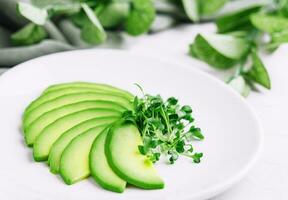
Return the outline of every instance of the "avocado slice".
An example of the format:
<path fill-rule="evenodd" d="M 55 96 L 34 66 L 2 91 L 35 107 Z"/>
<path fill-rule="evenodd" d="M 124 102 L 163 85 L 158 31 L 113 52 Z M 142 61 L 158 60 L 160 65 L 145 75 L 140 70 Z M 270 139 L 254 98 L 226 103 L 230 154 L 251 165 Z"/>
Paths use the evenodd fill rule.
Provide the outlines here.
<path fill-rule="evenodd" d="M 58 119 L 72 113 L 91 108 L 108 108 L 117 110 L 122 112 L 126 109 L 120 105 L 117 104 L 113 102 L 105 101 L 99 101 L 95 100 L 97 101 L 87 101 L 79 102 L 72 104 L 65 105 L 65 106 L 54 109 L 45 113 L 31 123 L 25 130 L 25 134 L 26 138 L 36 138 L 44 128 Z"/>
<path fill-rule="evenodd" d="M 38 135 L 36 139 L 34 137 L 32 138 L 26 138 L 26 141 L 28 145 L 33 143 L 34 140 L 33 153 L 33 154 L 35 161 L 42 161 L 47 160 L 51 147 L 56 140 L 66 131 L 80 123 L 97 117 L 121 117 L 121 112 L 117 111 L 118 110 L 108 109 L 96 108 L 94 109 L 89 109 L 73 113 L 65 116 L 57 120 L 53 123 L 48 126 Z"/>
<path fill-rule="evenodd" d="M 119 117 L 98 117 L 83 122 L 70 129 L 61 135 L 55 142 L 52 146 L 50 150 L 48 159 L 48 163 L 50 167 L 50 171 L 53 173 L 57 173 L 59 172 L 59 168 L 61 156 L 64 150 L 69 143 L 77 136 L 88 130 L 97 126 L 107 124 L 111 124 L 119 120 Z"/>
<path fill-rule="evenodd" d="M 108 129 L 104 131 L 98 136 L 97 137 L 93 143 L 90 153 L 90 157 L 89 162 L 91 174 L 93 178 L 99 185 L 105 189 L 121 193 L 125 190 L 126 185 L 126 181 L 125 181 L 118 176 L 111 168 L 108 163 L 105 153 L 105 144 L 108 131 Z"/>
<path fill-rule="evenodd" d="M 120 177 L 129 183 L 144 189 L 160 189 L 164 187 L 164 182 L 159 176 L 151 161 L 145 156 L 140 153 L 137 146 L 142 145 L 142 140 L 138 128 L 131 124 L 121 124 L 115 126 L 109 130 L 105 145 L 105 154 L 107 158 L 109 164 L 113 171 Z"/>
<path fill-rule="evenodd" d="M 79 181 L 89 176 L 90 175 L 89 160 L 89 153 L 94 140 L 107 126 L 98 126 L 87 131 L 74 138 L 68 145 L 63 152 L 61 158 L 59 171 L 61 176 L 65 182 L 66 184 L 70 185 Z"/>
<path fill-rule="evenodd" d="M 83 82 L 71 82 L 67 83 L 62 83 L 49 86 L 43 93 L 46 93 L 57 90 L 72 87 L 83 87 L 88 88 L 99 89 L 112 92 L 119 93 L 120 93 L 128 97 L 133 98 L 134 98 L 134 95 L 133 95 L 129 92 L 125 90 L 119 88 L 106 84 L 99 83 Z"/>
<path fill-rule="evenodd" d="M 35 120 L 43 114 L 47 112 L 60 107 L 66 105 L 83 101 L 100 100 L 106 101 L 110 101 L 118 104 L 128 109 L 132 109 L 132 105 L 130 101 L 125 98 L 121 96 L 118 96 L 112 93 L 111 94 L 96 92 L 90 93 L 80 93 L 64 95 L 52 100 L 46 102 L 40 105 L 26 114 L 26 115 L 23 119 L 23 124 L 24 130 Z"/>
<path fill-rule="evenodd" d="M 126 91 L 115 88 L 111 86 L 100 84 L 93 84 L 85 83 L 79 84 L 75 83 L 75 84 L 70 83 L 70 84 L 65 85 L 70 87 L 62 87 L 54 89 L 49 89 L 50 87 L 43 92 L 42 95 L 29 104 L 27 108 L 25 109 L 24 116 L 32 110 L 41 104 L 47 101 L 57 98 L 57 97 L 69 94 L 87 92 L 100 92 L 104 93 L 106 92 L 110 94 L 110 93 L 114 93 L 127 99 L 130 100 L 134 98 L 133 95 Z"/>

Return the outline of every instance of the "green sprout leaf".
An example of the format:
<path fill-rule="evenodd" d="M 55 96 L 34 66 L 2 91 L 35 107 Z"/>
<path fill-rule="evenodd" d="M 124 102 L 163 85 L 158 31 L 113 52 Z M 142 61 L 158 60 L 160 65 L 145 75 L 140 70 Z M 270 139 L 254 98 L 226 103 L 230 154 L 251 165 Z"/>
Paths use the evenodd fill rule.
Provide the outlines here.
<path fill-rule="evenodd" d="M 108 28 L 117 26 L 121 24 L 125 20 L 128 15 L 130 10 L 130 6 L 128 2 L 124 2 L 120 1 L 118 2 L 112 2 L 104 6 L 99 13 L 97 13 L 99 20 L 104 27 L 108 27 Z"/>
<path fill-rule="evenodd" d="M 44 25 L 46 22 L 48 18 L 48 13 L 46 9 L 41 9 L 36 7 L 32 5 L 27 3 L 19 2 L 17 5 L 17 9 L 20 14 L 27 19 L 34 23 L 38 25 Z"/>
<path fill-rule="evenodd" d="M 85 41 L 92 44 L 98 44 L 102 43 L 106 40 L 107 36 L 102 26 L 97 17 L 94 13 L 92 9 L 86 4 L 81 4 L 82 7 L 88 19 L 87 21 L 83 26 L 81 33 L 81 35 L 84 41 Z"/>
<path fill-rule="evenodd" d="M 12 35 L 11 38 L 11 42 L 15 45 L 29 45 L 33 44 L 38 43 L 47 37 L 47 34 L 43 27 L 40 26 L 32 23 L 30 23 L 28 24 L 17 32 Z"/>
<path fill-rule="evenodd" d="M 91 22 L 90 21 L 86 14 L 82 9 L 81 11 L 71 16 L 70 18 L 75 25 L 81 28 L 86 24 Z"/>
<path fill-rule="evenodd" d="M 189 131 L 191 132 L 193 137 L 197 139 L 202 140 L 204 139 L 204 136 L 203 136 L 200 128 L 196 128 L 195 126 L 192 126 Z"/>
<path fill-rule="evenodd" d="M 269 33 L 280 32 L 285 30 L 288 29 L 288 19 L 280 16 L 276 16 L 259 13 L 258 13 L 251 15 L 251 17 L 250 18 L 253 25 L 254 26 L 259 30 Z"/>
<path fill-rule="evenodd" d="M 182 0 L 183 7 L 186 14 L 191 21 L 198 22 L 200 17 L 199 8 L 199 0 Z"/>
<path fill-rule="evenodd" d="M 224 6 L 227 1 L 228 0 L 182 0 L 182 6 L 187 16 L 191 21 L 196 22 L 200 21 L 200 18 L 203 16 L 210 16 L 214 14 Z"/>
<path fill-rule="evenodd" d="M 195 58 L 201 59 L 199 58 L 198 58 L 194 43 L 191 43 L 189 46 L 189 55 Z"/>
<path fill-rule="evenodd" d="M 286 0 L 277 0 L 279 1 L 275 1 L 278 3 L 279 7 L 279 11 L 282 16 L 287 17 L 288 17 L 288 1 Z"/>
<path fill-rule="evenodd" d="M 198 0 L 199 4 L 200 10 L 201 15 L 205 16 L 209 16 L 215 13 L 220 9 L 226 4 L 228 0 Z"/>
<path fill-rule="evenodd" d="M 227 14 L 216 19 L 216 23 L 218 30 L 219 33 L 223 33 L 230 32 L 237 30 L 237 31 L 242 30 L 249 30 L 253 29 L 253 27 L 250 21 L 250 15 L 258 11 L 263 7 L 258 5 L 254 5 L 231 13 Z"/>
<path fill-rule="evenodd" d="M 260 58 L 257 54 L 255 50 L 253 50 L 252 53 L 252 66 L 249 71 L 245 73 L 245 77 L 249 80 L 255 81 L 257 83 L 268 89 L 271 89 L 271 84 L 269 75 L 263 63 Z"/>
<path fill-rule="evenodd" d="M 203 158 L 203 153 L 196 153 L 192 156 L 193 162 L 198 163 L 202 162 L 201 161 L 202 156 Z"/>
<path fill-rule="evenodd" d="M 243 76 L 240 75 L 240 76 L 233 77 L 228 83 L 229 86 L 231 87 L 237 92 L 244 97 L 247 97 L 249 94 L 251 89 L 250 89 L 249 85 L 248 85 L 243 77 Z"/>
<path fill-rule="evenodd" d="M 39 7 L 40 8 L 50 8 L 56 6 L 61 6 L 65 7 L 70 6 L 77 4 L 80 4 L 78 3 L 82 1 L 80 0 L 31 0 L 31 3 L 35 6 Z"/>
<path fill-rule="evenodd" d="M 131 35 L 136 36 L 148 32 L 148 31 L 154 20 L 155 16 L 155 10 L 153 2 L 150 0 L 132 0 L 131 6 L 131 10 L 128 16 L 127 17 L 125 24 L 125 30 Z"/>
<path fill-rule="evenodd" d="M 280 32 L 271 33 L 270 35 L 271 37 L 271 40 L 269 44 L 267 45 L 267 49 L 269 50 L 273 50 L 277 49 L 280 45 L 284 43 L 288 43 L 288 29 Z"/>
<path fill-rule="evenodd" d="M 75 4 L 59 5 L 54 5 L 49 8 L 47 8 L 49 15 L 50 16 L 67 15 L 69 16 L 70 15 L 77 13 L 81 10 L 81 7 L 80 2 L 79 4 Z"/>

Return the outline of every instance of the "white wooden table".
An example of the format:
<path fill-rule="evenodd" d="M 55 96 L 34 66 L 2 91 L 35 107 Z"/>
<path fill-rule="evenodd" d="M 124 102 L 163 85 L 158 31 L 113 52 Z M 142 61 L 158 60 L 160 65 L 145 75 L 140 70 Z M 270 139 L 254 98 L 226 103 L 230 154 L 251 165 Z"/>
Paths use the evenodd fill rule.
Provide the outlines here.
<path fill-rule="evenodd" d="M 242 181 L 228 191 L 213 200 L 254 200 L 258 199 L 265 200 L 288 200 L 288 116 L 288 45 L 284 45 L 272 55 L 264 55 L 263 60 L 268 69 L 272 82 L 272 91 L 263 90 L 259 93 L 253 93 L 246 99 L 254 108 L 260 119 L 264 128 L 264 147 L 262 155 L 258 163 Z M 160 57 L 188 64 L 192 67 L 197 68 L 221 79 L 225 78 L 229 72 L 219 72 L 192 58 L 187 55 L 189 42 L 190 44 L 198 32 L 214 32 L 215 28 L 213 24 L 206 24 L 204 25 L 194 25 L 184 26 L 173 29 L 150 36 L 144 36 L 137 38 L 128 38 L 122 45 L 122 47 L 131 51 L 138 52 L 142 54 Z"/>

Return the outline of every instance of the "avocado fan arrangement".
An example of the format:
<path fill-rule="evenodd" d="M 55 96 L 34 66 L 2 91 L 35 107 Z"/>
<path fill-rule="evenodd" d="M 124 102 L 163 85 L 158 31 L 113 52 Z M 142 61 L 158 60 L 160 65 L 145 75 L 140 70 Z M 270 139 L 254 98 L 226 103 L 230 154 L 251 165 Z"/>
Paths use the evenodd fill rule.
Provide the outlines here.
<path fill-rule="evenodd" d="M 192 141 L 205 139 L 200 129 L 194 125 L 194 120 L 191 107 L 186 105 L 180 106 L 176 98 L 171 97 L 164 101 L 160 95 L 153 96 L 144 93 L 142 88 L 136 84 L 143 93 L 143 97 L 139 98 L 124 90 L 105 84 L 82 82 L 72 82 L 53 85 L 44 90 L 38 98 L 28 105 L 24 112 L 22 123 L 26 145 L 33 148 L 33 156 L 35 161 L 46 161 L 50 167 L 50 171 L 61 176 L 66 184 L 73 184 L 90 176 L 103 188 L 115 192 L 124 192 L 127 183 L 143 189 L 160 189 L 164 187 L 164 182 L 154 167 L 154 163 L 158 161 L 162 155 L 166 157 L 167 163 L 173 164 L 181 156 L 185 156 L 191 159 L 191 163 L 199 163 L 203 154 L 193 150 Z"/>

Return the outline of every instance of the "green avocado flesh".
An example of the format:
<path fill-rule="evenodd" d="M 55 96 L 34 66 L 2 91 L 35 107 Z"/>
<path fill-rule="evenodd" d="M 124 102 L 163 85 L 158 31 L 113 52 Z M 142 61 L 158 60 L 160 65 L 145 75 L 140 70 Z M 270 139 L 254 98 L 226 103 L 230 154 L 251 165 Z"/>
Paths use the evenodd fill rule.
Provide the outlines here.
<path fill-rule="evenodd" d="M 139 131 L 134 125 L 128 124 L 112 127 L 107 137 L 105 147 L 105 152 L 108 162 L 110 166 L 117 175 L 129 183 L 144 189 L 160 189 L 164 187 L 164 182 L 159 176 L 151 161 L 145 156 L 141 154 L 138 149 L 138 145 L 142 145 L 142 140 Z"/>
<path fill-rule="evenodd" d="M 89 161 L 91 174 L 93 178 L 99 185 L 105 189 L 120 193 L 124 191 L 126 186 L 126 182 L 122 179 L 112 170 L 107 161 L 105 153 L 105 143 L 108 131 L 108 129 L 107 129 L 101 133 L 95 140 L 92 146 L 90 153 L 90 157 Z"/>
<path fill-rule="evenodd" d="M 107 126 L 100 126 L 91 129 L 86 132 L 85 132 L 73 139 L 65 149 L 62 154 L 60 162 L 60 166 L 59 171 L 61 176 L 65 182 L 65 183 L 70 184 L 69 185 L 79 181 L 89 176 L 90 175 L 89 160 L 89 155 L 92 144 L 95 139 L 106 127 Z"/>
<path fill-rule="evenodd" d="M 131 97 L 133 100 L 134 96 L 131 93 L 125 90 L 119 89 L 121 88 L 114 87 L 110 85 L 97 83 L 81 82 L 72 82 L 68 83 L 62 83 L 49 86 L 43 93 L 46 93 L 57 90 L 62 90 L 66 88 L 72 87 L 76 87 L 91 88 L 97 90 L 103 90 L 118 93 L 122 94 L 126 96 L 130 99 Z"/>
<path fill-rule="evenodd" d="M 25 109 L 24 116 L 26 116 L 30 111 L 34 109 L 38 106 L 46 102 L 54 99 L 61 96 L 71 94 L 88 92 L 97 92 L 110 94 L 112 93 L 116 95 L 121 96 L 129 100 L 131 99 L 131 96 L 126 95 L 120 92 L 115 92 L 103 89 L 100 86 L 99 90 L 98 88 L 88 87 L 89 88 L 81 87 L 76 87 L 72 86 L 74 87 L 69 87 L 61 89 L 55 90 L 50 91 L 45 93 L 35 100 Z"/>
<path fill-rule="evenodd" d="M 130 101 L 125 98 L 121 96 L 117 96 L 113 94 L 102 93 L 98 93 L 94 92 L 96 93 L 80 93 L 74 94 L 64 95 L 52 100 L 45 102 L 29 112 L 23 119 L 23 125 L 24 129 L 29 126 L 32 122 L 45 113 L 54 109 L 61 107 L 65 105 L 71 104 L 83 101 L 94 101 L 99 100 L 104 101 L 108 101 L 116 103 L 128 109 L 132 109 L 132 106 Z"/>
<path fill-rule="evenodd" d="M 84 101 L 82 102 L 75 103 L 73 104 L 69 104 L 52 110 L 45 113 L 35 120 L 24 130 L 25 132 L 25 136 L 27 139 L 30 138 L 36 138 L 41 132 L 44 128 L 58 119 L 72 113 L 87 109 L 100 108 L 113 109 L 122 112 L 127 109 L 115 103 L 106 101 Z M 30 145 L 32 140 L 29 139 L 29 142 L 26 143 Z"/>
<path fill-rule="evenodd" d="M 35 100 L 25 109 L 22 120 L 22 125 L 25 141 L 28 146 L 33 146 L 33 156 L 35 161 L 47 161 L 51 172 L 60 175 L 66 184 L 73 184 L 86 178 L 91 175 L 94 180 L 104 189 L 120 193 L 124 192 L 127 183 L 131 184 L 144 189 L 159 189 L 164 187 L 164 183 L 157 173 L 157 172 L 149 158 L 139 152 L 138 146 L 143 144 L 142 139 L 137 127 L 131 124 L 123 124 L 123 113 L 128 110 L 133 111 L 134 107 L 133 103 L 134 97 L 130 92 L 109 85 L 83 82 L 74 82 L 70 83 L 63 83 L 50 86 Z"/>
<path fill-rule="evenodd" d="M 120 119 L 118 118 L 120 117 L 99 117 L 101 118 L 96 118 L 89 120 L 83 122 L 70 129 L 62 134 L 56 141 L 52 146 L 49 153 L 48 162 L 51 172 L 55 173 L 59 173 L 59 168 L 61 156 L 64 150 L 69 143 L 77 136 L 87 131 L 92 128 L 96 127 L 100 125 L 108 125 L 113 123 Z"/>
<path fill-rule="evenodd" d="M 33 141 L 35 139 L 33 147 L 33 155 L 35 160 L 38 161 L 42 161 L 47 160 L 50 149 L 53 144 L 63 133 L 76 125 L 88 120 L 91 119 L 98 117 L 121 117 L 121 112 L 117 111 L 118 110 L 106 109 L 102 109 L 99 108 L 95 109 L 89 109 L 73 113 L 65 116 L 57 120 L 53 123 L 48 126 L 38 135 L 36 139 L 35 138 L 26 138 L 27 144 L 31 144 Z"/>

